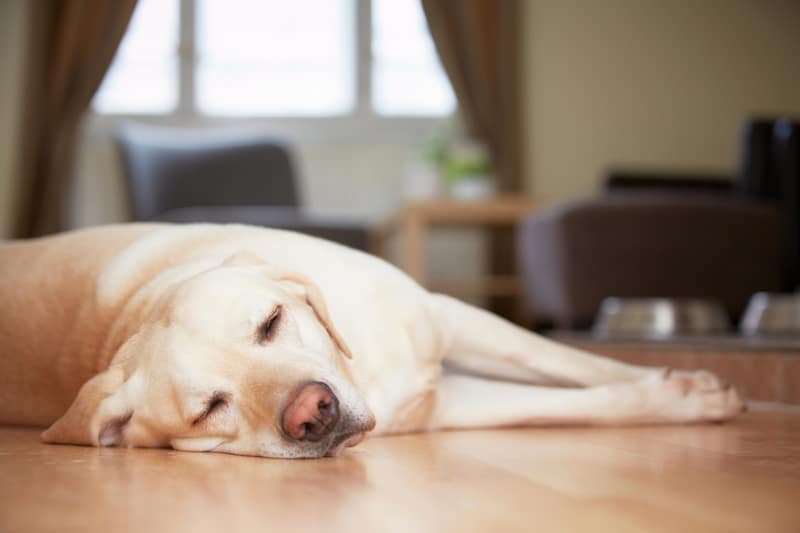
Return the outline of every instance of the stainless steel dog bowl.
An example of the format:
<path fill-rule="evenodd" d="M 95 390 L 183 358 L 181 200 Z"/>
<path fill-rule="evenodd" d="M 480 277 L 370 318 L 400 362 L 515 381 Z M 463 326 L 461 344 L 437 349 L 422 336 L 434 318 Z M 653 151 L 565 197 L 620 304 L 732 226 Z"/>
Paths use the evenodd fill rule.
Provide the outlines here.
<path fill-rule="evenodd" d="M 607 298 L 602 303 L 592 332 L 598 336 L 644 338 L 662 338 L 686 336 L 720 334 L 730 330 L 730 321 L 722 305 L 714 301 L 691 299 L 669 299 L 659 298 L 637 299 Z"/>
<path fill-rule="evenodd" d="M 740 325 L 741 332 L 746 335 L 785 336 L 791 335 L 800 336 L 800 293 L 787 294 L 759 292 L 752 296 Z"/>

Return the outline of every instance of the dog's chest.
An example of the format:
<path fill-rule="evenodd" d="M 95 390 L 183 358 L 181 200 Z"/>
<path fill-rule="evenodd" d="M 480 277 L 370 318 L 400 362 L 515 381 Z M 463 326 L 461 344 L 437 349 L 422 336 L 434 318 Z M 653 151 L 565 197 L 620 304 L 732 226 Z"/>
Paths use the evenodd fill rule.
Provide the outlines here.
<path fill-rule="evenodd" d="M 354 379 L 374 414 L 377 422 L 375 434 L 408 431 L 422 428 L 427 420 L 427 412 L 432 408 L 435 391 L 441 375 L 441 353 L 437 331 L 421 305 L 419 309 L 405 310 L 401 313 L 390 313 L 382 317 L 372 317 L 367 328 L 360 328 L 352 334 L 355 358 L 352 367 Z"/>

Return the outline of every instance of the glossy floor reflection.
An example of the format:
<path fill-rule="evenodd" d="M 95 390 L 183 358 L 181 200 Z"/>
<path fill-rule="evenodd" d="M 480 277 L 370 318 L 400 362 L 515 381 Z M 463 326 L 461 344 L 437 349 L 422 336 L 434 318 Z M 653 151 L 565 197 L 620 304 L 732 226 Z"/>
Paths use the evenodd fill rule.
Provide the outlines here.
<path fill-rule="evenodd" d="M 300 461 L 277 460 L 159 450 L 120 450 L 39 444 L 36 430 L 0 428 L 0 531 L 258 531 L 615 531 L 800 531 L 800 414 L 750 413 L 726 425 L 610 429 L 560 428 L 456 432 L 371 439 L 338 458 Z"/>

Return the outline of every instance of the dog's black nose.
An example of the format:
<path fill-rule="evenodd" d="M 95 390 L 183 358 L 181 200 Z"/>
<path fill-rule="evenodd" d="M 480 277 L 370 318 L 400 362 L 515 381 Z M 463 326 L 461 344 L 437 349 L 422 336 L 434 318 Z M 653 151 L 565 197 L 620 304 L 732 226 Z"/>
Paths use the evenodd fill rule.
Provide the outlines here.
<path fill-rule="evenodd" d="M 338 400 L 330 388 L 325 384 L 318 382 L 313 382 L 303 386 L 295 393 L 294 397 L 285 408 L 282 417 L 282 426 L 286 435 L 295 440 L 316 442 L 329 435 L 333 430 L 339 420 L 339 409 Z"/>

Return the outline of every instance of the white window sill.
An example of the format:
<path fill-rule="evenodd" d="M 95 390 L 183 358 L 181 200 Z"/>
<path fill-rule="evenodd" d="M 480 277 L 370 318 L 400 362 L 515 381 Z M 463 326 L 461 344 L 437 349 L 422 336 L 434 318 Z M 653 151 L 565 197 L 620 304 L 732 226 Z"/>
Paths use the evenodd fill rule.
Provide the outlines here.
<path fill-rule="evenodd" d="M 363 144 L 367 143 L 415 145 L 422 144 L 436 125 L 447 120 L 449 117 L 438 117 L 382 116 L 374 114 L 356 114 L 344 116 L 320 117 L 255 117 L 251 118 L 206 116 L 197 114 L 175 113 L 160 115 L 134 114 L 99 114 L 91 112 L 87 116 L 87 128 L 84 133 L 90 137 L 108 135 L 119 125 L 126 122 L 136 122 L 148 124 L 187 128 L 214 128 L 249 129 L 293 143 L 301 144 Z"/>

